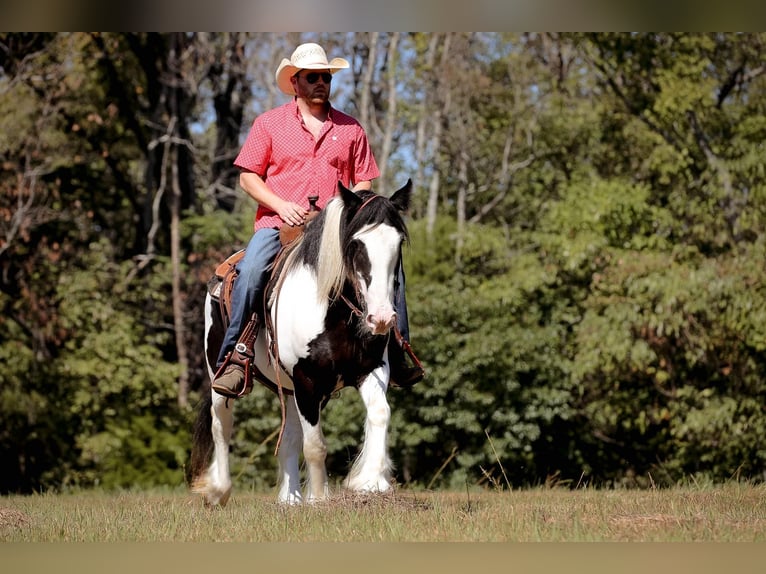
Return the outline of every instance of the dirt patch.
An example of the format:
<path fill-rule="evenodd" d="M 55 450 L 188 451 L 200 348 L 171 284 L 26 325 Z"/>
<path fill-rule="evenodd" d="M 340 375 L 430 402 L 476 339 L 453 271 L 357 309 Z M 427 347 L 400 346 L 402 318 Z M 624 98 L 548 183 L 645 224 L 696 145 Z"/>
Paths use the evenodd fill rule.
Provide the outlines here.
<path fill-rule="evenodd" d="M 30 523 L 30 518 L 24 513 L 14 509 L 4 508 L 0 508 L 0 529 L 22 528 Z"/>
<path fill-rule="evenodd" d="M 612 524 L 623 528 L 632 526 L 636 527 L 647 528 L 655 527 L 680 526 L 696 524 L 703 522 L 703 517 L 699 516 L 685 517 L 675 515 L 658 513 L 660 514 L 632 515 L 621 515 L 613 517 L 609 519 Z"/>
<path fill-rule="evenodd" d="M 348 491 L 341 491 L 330 496 L 328 500 L 315 505 L 338 509 L 357 509 L 386 510 L 399 509 L 407 511 L 414 510 L 432 510 L 432 504 L 411 494 L 402 494 L 394 490 L 384 493 L 355 493 Z"/>

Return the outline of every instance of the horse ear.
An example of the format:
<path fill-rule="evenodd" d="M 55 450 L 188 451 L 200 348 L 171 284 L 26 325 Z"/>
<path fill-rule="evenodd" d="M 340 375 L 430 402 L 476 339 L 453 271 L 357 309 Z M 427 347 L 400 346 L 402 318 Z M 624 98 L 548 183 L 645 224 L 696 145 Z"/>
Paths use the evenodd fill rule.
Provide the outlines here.
<path fill-rule="evenodd" d="M 409 209 L 410 205 L 412 186 L 412 180 L 409 178 L 404 186 L 392 194 L 390 200 L 395 207 L 401 212 L 405 212 Z"/>
<path fill-rule="evenodd" d="M 356 193 L 349 189 L 340 181 L 338 183 L 338 190 L 346 208 L 350 213 L 354 213 L 358 210 L 362 203 L 362 201 Z"/>

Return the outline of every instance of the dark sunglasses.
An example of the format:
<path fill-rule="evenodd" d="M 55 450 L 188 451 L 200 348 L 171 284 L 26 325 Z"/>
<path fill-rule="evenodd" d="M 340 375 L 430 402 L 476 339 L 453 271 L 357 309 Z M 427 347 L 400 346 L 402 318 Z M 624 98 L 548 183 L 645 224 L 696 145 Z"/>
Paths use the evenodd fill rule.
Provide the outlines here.
<path fill-rule="evenodd" d="M 328 72 L 319 73 L 311 72 L 304 75 L 305 80 L 310 84 L 315 84 L 318 80 L 321 76 L 321 78 L 325 84 L 330 84 L 332 80 L 332 74 Z"/>

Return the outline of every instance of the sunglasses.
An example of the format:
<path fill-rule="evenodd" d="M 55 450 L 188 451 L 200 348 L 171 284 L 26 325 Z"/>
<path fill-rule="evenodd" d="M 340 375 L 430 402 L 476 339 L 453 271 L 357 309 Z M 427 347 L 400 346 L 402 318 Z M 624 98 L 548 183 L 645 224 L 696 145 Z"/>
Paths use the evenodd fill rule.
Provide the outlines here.
<path fill-rule="evenodd" d="M 320 77 L 325 84 L 330 84 L 332 80 L 332 74 L 328 72 L 318 73 L 314 72 L 310 72 L 303 76 L 308 83 L 313 85 L 317 82 Z"/>

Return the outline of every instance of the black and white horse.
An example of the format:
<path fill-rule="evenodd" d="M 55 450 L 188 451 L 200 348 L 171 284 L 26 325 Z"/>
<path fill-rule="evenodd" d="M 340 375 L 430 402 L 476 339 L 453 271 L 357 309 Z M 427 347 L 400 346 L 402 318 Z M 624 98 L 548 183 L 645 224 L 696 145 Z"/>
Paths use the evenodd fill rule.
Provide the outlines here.
<path fill-rule="evenodd" d="M 285 262 L 281 286 L 275 291 L 269 313 L 275 328 L 278 360 L 268 354 L 273 347 L 263 327 L 256 341 L 256 363 L 261 372 L 289 393 L 285 400 L 283 430 L 277 454 L 279 464 L 278 501 L 291 504 L 324 499 L 329 495 L 325 462 L 327 449 L 321 426 L 321 411 L 337 388 L 356 386 L 367 410 L 362 448 L 345 481 L 345 487 L 357 492 L 384 492 L 392 487 L 392 474 L 387 442 L 390 409 L 386 396 L 390 374 L 387 345 L 397 318 L 393 306 L 396 272 L 407 231 L 402 215 L 408 209 L 411 195 L 411 181 L 388 198 L 366 191 L 355 193 L 339 184 L 339 193 L 307 227 L 301 241 Z M 208 505 L 225 505 L 232 489 L 228 457 L 233 425 L 233 401 L 212 392 L 206 397 L 197 419 L 192 459 L 193 491 L 202 494 Z M 216 323 L 210 294 L 206 301 L 206 347 Z M 307 471 L 305 490 L 301 492 L 299 456 L 302 449 Z M 218 348 L 208 350 L 207 357 L 216 356 Z M 275 364 L 282 365 L 277 374 Z"/>

